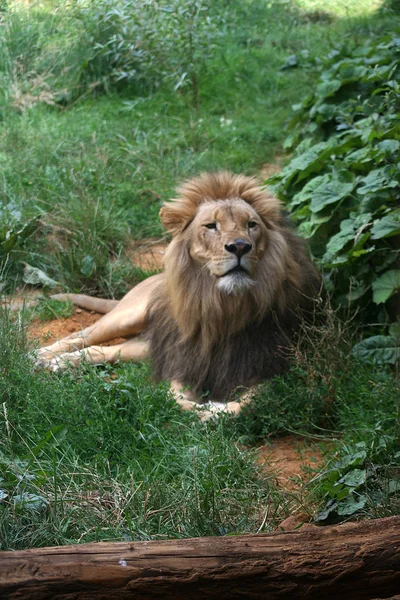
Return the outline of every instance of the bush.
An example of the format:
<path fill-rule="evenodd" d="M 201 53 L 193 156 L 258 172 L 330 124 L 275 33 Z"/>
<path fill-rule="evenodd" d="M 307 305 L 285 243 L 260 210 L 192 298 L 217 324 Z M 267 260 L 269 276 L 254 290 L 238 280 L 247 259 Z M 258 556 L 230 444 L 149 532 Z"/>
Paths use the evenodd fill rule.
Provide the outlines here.
<path fill-rule="evenodd" d="M 208 61 L 212 56 L 222 35 L 222 18 L 210 16 L 211 4 L 210 0 L 166 0 L 156 3 L 149 0 L 95 0 L 95 2 L 81 2 L 81 17 L 85 23 L 84 34 L 87 38 L 87 42 L 93 50 L 92 55 L 87 62 L 87 71 L 91 79 L 96 78 L 102 81 L 105 87 L 133 84 L 140 88 L 151 90 L 163 83 L 168 83 L 176 90 L 183 87 L 189 87 L 196 107 L 199 101 L 199 83 Z"/>
<path fill-rule="evenodd" d="M 399 318 L 397 306 L 400 287 L 400 212 L 399 208 L 400 186 L 400 128 L 398 119 L 399 107 L 400 74 L 397 68 L 400 51 L 399 37 L 392 35 L 377 40 L 373 38 L 368 44 L 352 49 L 343 46 L 333 51 L 320 65 L 321 74 L 313 93 L 300 104 L 294 107 L 294 114 L 289 125 L 293 131 L 287 141 L 287 147 L 292 147 L 301 140 L 294 157 L 283 171 L 268 181 L 277 184 L 278 195 L 285 200 L 303 236 L 308 239 L 313 255 L 326 274 L 327 287 L 339 305 L 358 309 L 361 321 L 369 326 L 378 327 L 378 333 L 387 333 L 391 322 Z M 395 340 L 395 328 L 391 327 L 390 335 L 370 337 L 367 349 L 364 342 L 356 347 L 358 354 L 364 357 L 372 350 L 373 359 L 394 362 L 400 357 L 400 351 Z"/>

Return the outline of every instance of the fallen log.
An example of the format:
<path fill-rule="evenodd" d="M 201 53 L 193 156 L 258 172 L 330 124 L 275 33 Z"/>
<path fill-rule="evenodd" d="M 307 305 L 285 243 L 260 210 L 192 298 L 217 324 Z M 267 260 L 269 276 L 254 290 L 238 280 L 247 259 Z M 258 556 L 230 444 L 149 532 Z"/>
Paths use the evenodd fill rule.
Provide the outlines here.
<path fill-rule="evenodd" d="M 0 598 L 5 599 L 42 600 L 50 599 L 99 600 L 160 598 L 167 599 L 266 599 L 365 600 L 389 598 L 400 593 L 400 516 L 374 520 L 328 527 L 306 526 L 294 532 L 164 541 L 118 543 L 97 543 L 6 552 L 0 553 Z"/>

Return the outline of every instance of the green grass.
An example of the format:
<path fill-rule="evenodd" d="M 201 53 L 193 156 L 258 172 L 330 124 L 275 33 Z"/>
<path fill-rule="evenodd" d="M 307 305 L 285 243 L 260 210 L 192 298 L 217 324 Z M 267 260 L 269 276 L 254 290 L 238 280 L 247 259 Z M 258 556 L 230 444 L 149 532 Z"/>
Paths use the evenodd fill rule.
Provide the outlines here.
<path fill-rule="evenodd" d="M 280 150 L 291 106 L 307 93 L 314 80 L 313 61 L 330 50 L 340 40 L 360 44 L 372 32 L 394 27 L 390 14 L 360 14 L 359 3 L 349 6 L 348 19 L 310 20 L 309 14 L 315 7 L 315 2 L 301 5 L 253 1 L 233 5 L 225 16 L 228 21 L 223 47 L 210 59 L 200 87 L 200 103 L 198 111 L 193 107 L 190 91 L 171 91 L 167 86 L 151 93 L 127 87 L 121 93 L 114 89 L 104 96 L 88 89 L 69 103 L 49 105 L 37 95 L 31 109 L 18 102 L 19 92 L 36 96 L 35 79 L 44 77 L 51 93 L 74 84 L 65 80 L 66 74 L 76 71 L 82 59 L 76 49 L 74 12 L 54 11 L 52 2 L 35 6 L 26 14 L 19 3 L 9 18 L 12 24 L 3 44 L 20 71 L 10 73 L 9 63 L 3 65 L 4 92 L 0 107 L 2 121 L 0 201 L 18 203 L 26 218 L 40 213 L 47 228 L 62 223 L 73 235 L 59 235 L 57 252 L 47 240 L 42 229 L 27 245 L 26 262 L 45 269 L 49 275 L 69 288 L 109 294 L 110 290 L 94 286 L 86 264 L 94 263 L 96 279 L 106 277 L 109 258 L 121 252 L 128 239 L 163 235 L 157 216 L 161 202 L 170 197 L 179 181 L 203 170 L 222 168 L 254 174 Z M 293 53 L 299 57 L 300 68 L 280 70 Z M 67 48 L 53 59 L 55 41 Z"/>
<path fill-rule="evenodd" d="M 105 539 L 143 539 L 227 534 L 259 529 L 269 510 L 268 528 L 288 512 L 284 500 L 269 481 L 257 471 L 250 452 L 243 450 L 227 420 L 205 426 L 192 414 L 183 414 L 169 395 L 166 386 L 157 386 L 150 381 L 148 366 L 125 365 L 115 369 L 85 368 L 57 377 L 33 369 L 27 356 L 24 337 L 25 325 L 11 321 L 5 311 L 2 315 L 1 345 L 2 357 L 0 392 L 3 402 L 1 425 L 0 465 L 3 493 L 9 494 L 0 508 L 1 549 Z"/>
<path fill-rule="evenodd" d="M 161 203 L 172 195 L 178 181 L 206 169 L 226 168 L 252 175 L 282 151 L 285 124 L 292 106 L 304 96 L 315 82 L 315 62 L 339 43 L 360 44 L 370 35 L 396 27 L 392 12 L 372 12 L 373 2 L 269 2 L 253 0 L 215 5 L 228 18 L 223 47 L 209 59 L 200 85 L 199 108 L 194 106 L 190 89 L 175 91 L 166 85 L 151 89 L 130 86 L 90 87 L 73 13 L 51 1 L 27 7 L 20 3 L 10 4 L 13 11 L 2 18 L 7 28 L 0 47 L 0 206 L 15 203 L 23 221 L 40 215 L 37 232 L 0 262 L 1 283 L 6 291 L 22 285 L 23 261 L 40 268 L 61 284 L 59 288 L 120 298 L 131 286 L 147 275 L 132 265 L 124 253 L 130 239 L 163 236 L 157 216 Z M 121 365 L 111 368 L 85 368 L 58 376 L 35 370 L 26 339 L 26 321 L 14 320 L 4 309 L 0 314 L 0 466 L 4 498 L 0 505 L 0 537 L 2 550 L 102 540 L 169 538 L 272 530 L 299 501 L 278 491 L 266 472 L 256 467 L 253 452 L 243 447 L 291 431 L 331 441 L 337 457 L 356 454 L 355 444 L 366 444 L 362 468 L 368 470 L 384 458 L 387 470 L 370 479 L 373 489 L 348 491 L 347 499 L 360 492 L 375 500 L 364 503 L 361 515 L 376 516 L 398 511 L 395 492 L 375 495 L 393 481 L 398 449 L 397 425 L 400 392 L 389 371 L 368 369 L 350 359 L 348 347 L 336 343 L 343 333 L 329 329 L 310 355 L 295 354 L 295 368 L 286 376 L 267 385 L 238 420 L 227 418 L 202 426 L 193 415 L 182 413 L 169 396 L 166 385 L 152 384 L 148 366 Z M 325 506 L 332 498 L 332 488 L 342 475 L 336 469 L 335 481 L 318 479 L 310 490 L 310 506 Z M 38 309 L 42 319 L 70 308 L 49 304 Z M 298 68 L 282 69 L 290 55 L 297 55 Z M 377 445 L 386 444 L 384 455 L 374 452 Z"/>

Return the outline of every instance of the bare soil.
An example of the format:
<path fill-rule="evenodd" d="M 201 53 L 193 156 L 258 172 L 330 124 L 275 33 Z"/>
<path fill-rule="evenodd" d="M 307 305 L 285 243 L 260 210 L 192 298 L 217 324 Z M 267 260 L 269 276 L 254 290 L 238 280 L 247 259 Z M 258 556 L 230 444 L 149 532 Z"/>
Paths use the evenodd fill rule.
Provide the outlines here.
<path fill-rule="evenodd" d="M 89 312 L 76 307 L 74 313 L 71 317 L 65 319 L 61 318 L 43 322 L 36 319 L 30 325 L 28 329 L 28 336 L 30 340 L 39 340 L 39 346 L 43 344 L 47 345 L 63 338 L 72 333 L 80 331 L 96 322 L 102 316 L 92 311 Z"/>
<path fill-rule="evenodd" d="M 317 444 L 303 437 L 294 435 L 291 435 L 280 438 L 272 439 L 270 444 L 261 446 L 258 451 L 258 462 L 274 475 L 278 486 L 282 489 L 296 491 L 303 487 L 319 470 L 323 462 L 324 450 L 321 443 Z"/>
<path fill-rule="evenodd" d="M 165 252 L 168 244 L 166 240 L 160 240 L 148 239 L 133 242 L 129 245 L 126 253 L 135 265 L 146 271 L 158 271 L 162 269 Z"/>

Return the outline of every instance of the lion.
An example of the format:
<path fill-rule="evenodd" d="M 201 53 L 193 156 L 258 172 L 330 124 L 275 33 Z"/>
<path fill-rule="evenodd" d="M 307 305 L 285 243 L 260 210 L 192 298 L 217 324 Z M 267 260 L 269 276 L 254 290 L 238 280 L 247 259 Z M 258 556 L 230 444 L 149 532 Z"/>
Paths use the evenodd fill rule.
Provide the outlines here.
<path fill-rule="evenodd" d="M 53 370 L 85 361 L 94 364 L 142 360 L 150 357 L 155 380 L 170 380 L 172 393 L 183 409 L 198 409 L 208 400 L 207 410 L 201 414 L 206 418 L 221 410 L 235 414 L 250 400 L 257 385 L 264 380 L 283 373 L 288 363 L 288 348 L 299 330 L 302 320 L 311 314 L 320 289 L 320 277 L 308 256 L 304 244 L 288 225 L 278 200 L 262 187 L 255 178 L 223 171 L 202 174 L 184 183 L 178 190 L 178 197 L 165 203 L 160 211 L 161 222 L 172 238 L 165 255 L 164 272 L 150 277 L 135 287 L 119 301 L 107 300 L 76 294 L 55 294 L 54 298 L 71 301 L 82 307 L 105 313 L 94 325 L 39 350 L 39 363 Z M 104 344 L 121 337 L 127 339 L 122 343 L 110 346 Z"/>

